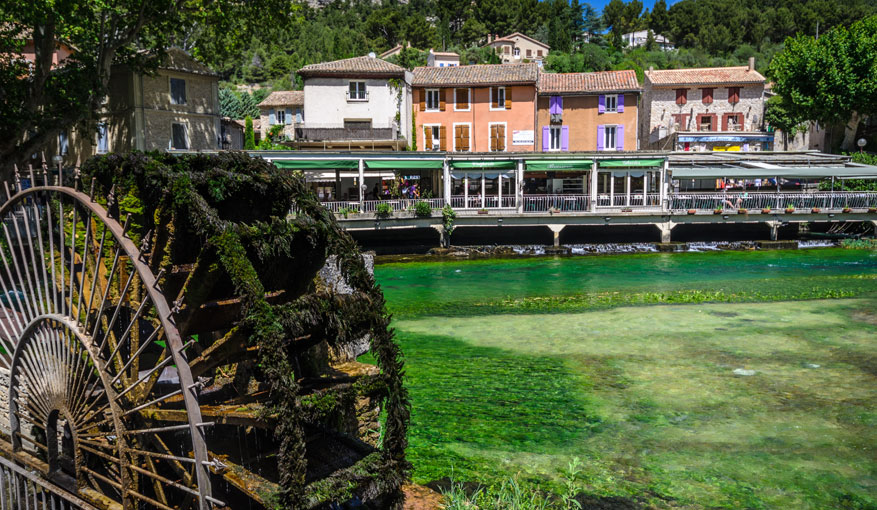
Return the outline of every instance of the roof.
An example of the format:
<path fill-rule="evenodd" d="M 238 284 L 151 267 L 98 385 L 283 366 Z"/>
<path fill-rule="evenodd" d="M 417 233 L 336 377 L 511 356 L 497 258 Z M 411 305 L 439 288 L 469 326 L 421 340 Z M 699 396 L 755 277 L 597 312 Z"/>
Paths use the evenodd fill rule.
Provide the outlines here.
<path fill-rule="evenodd" d="M 402 51 L 403 47 L 401 44 L 400 44 L 384 52 L 379 55 L 379 58 L 386 58 L 386 57 L 394 55 Z"/>
<path fill-rule="evenodd" d="M 258 106 L 262 107 L 265 106 L 304 105 L 304 91 L 274 91 L 269 94 Z"/>
<path fill-rule="evenodd" d="M 414 77 L 412 85 L 417 86 L 478 86 L 524 84 L 535 84 L 538 78 L 538 66 L 534 63 L 528 64 L 497 64 L 473 65 L 450 67 L 419 67 L 414 69 Z"/>
<path fill-rule="evenodd" d="M 655 86 L 698 85 L 730 85 L 763 84 L 765 80 L 764 76 L 754 70 L 750 71 L 746 65 L 736 67 L 702 68 L 661 70 L 650 70 L 645 72 L 645 81 Z"/>
<path fill-rule="evenodd" d="M 352 58 L 314 64 L 302 67 L 297 73 L 303 77 L 322 76 L 341 76 L 352 75 L 359 76 L 363 75 L 386 76 L 404 76 L 406 69 L 378 58 L 367 56 Z"/>
<path fill-rule="evenodd" d="M 431 49 L 431 53 L 436 56 L 447 57 L 455 57 L 459 58 L 460 54 L 453 52 L 442 52 L 432 51 Z"/>
<path fill-rule="evenodd" d="M 550 50 L 550 46 L 538 40 L 534 39 L 519 32 L 516 32 L 494 40 L 487 45 L 491 45 L 497 42 L 514 42 L 511 38 L 519 37 L 544 47 Z"/>
<path fill-rule="evenodd" d="M 166 50 L 165 56 L 159 67 L 163 69 L 212 76 L 219 76 L 208 67 L 197 60 L 185 51 L 179 48 L 171 47 Z"/>
<path fill-rule="evenodd" d="M 583 73 L 540 73 L 539 82 L 539 94 L 550 94 L 557 93 L 562 94 L 627 91 L 641 91 L 635 71 L 631 70 L 595 72 Z"/>

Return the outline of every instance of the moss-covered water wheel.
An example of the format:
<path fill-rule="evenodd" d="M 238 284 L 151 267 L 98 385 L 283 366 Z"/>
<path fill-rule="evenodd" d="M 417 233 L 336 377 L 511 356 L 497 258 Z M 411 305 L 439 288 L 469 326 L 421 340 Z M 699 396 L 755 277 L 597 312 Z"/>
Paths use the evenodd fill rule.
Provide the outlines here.
<path fill-rule="evenodd" d="M 1 364 L 14 366 L 19 345 L 27 375 L 34 376 L 40 356 L 53 359 L 56 351 L 79 363 L 80 383 L 104 413 L 101 418 L 65 416 L 64 391 L 37 400 L 34 381 L 15 400 L 30 406 L 23 415 L 39 418 L 23 441 L 12 439 L 14 455 L 26 456 L 52 480 L 69 480 L 68 486 L 106 508 L 208 508 L 223 503 L 232 508 L 395 508 L 401 503 L 399 489 L 409 467 L 404 457 L 408 412 L 400 352 L 392 337 L 383 299 L 355 244 L 307 189 L 303 179 L 241 153 L 178 156 L 136 154 L 95 157 L 64 182 L 89 190 L 85 193 L 54 185 L 56 178 L 44 173 L 31 178 L 31 189 L 13 192 L 7 210 L 24 218 L 46 218 L 61 203 L 59 227 L 21 226 L 45 235 L 36 243 L 5 242 L 3 254 L 29 256 L 43 279 L 10 273 L 6 294 L 7 324 L 17 323 L 15 314 L 42 324 L 1 334 L 10 355 Z M 77 304 L 46 318 L 24 311 L 42 287 L 47 297 L 65 294 Z M 57 434 L 59 446 L 41 453 L 34 443 Z M 365 343 L 379 367 L 355 361 Z M 45 244 L 44 236 L 54 244 L 38 255 L 27 251 L 36 244 Z M 324 267 L 336 268 L 343 284 L 325 277 Z M 74 270 L 58 278 L 63 255 Z M 92 428 L 67 430 L 78 419 Z M 71 249 L 57 248 L 63 232 Z M 65 433 L 78 439 L 64 443 Z"/>

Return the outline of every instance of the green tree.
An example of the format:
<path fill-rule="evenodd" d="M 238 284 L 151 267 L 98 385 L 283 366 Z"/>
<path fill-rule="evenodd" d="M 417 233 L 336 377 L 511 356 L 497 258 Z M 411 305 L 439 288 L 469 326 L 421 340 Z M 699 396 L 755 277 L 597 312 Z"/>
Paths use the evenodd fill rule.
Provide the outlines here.
<path fill-rule="evenodd" d="M 255 96 L 246 92 L 240 93 L 241 105 L 240 115 L 243 116 L 257 117 L 261 114 L 258 105 L 260 101 L 256 100 Z M 267 89 L 258 89 L 262 91 Z"/>
<path fill-rule="evenodd" d="M 649 18 L 649 28 L 656 34 L 665 35 L 668 31 L 670 25 L 670 21 L 665 0 L 657 0 L 654 5 Z"/>
<path fill-rule="evenodd" d="M 256 146 L 255 139 L 255 135 L 253 127 L 253 122 L 251 117 L 248 114 L 245 119 L 245 133 L 244 150 L 255 150 Z"/>
<path fill-rule="evenodd" d="M 794 106 L 781 96 L 772 96 L 766 103 L 765 117 L 764 119 L 767 125 L 783 132 L 783 149 L 787 151 L 789 138 L 794 136 L 799 132 L 805 131 L 807 127 L 806 120 L 800 117 L 798 112 L 796 112 Z"/>
<path fill-rule="evenodd" d="M 220 115 L 224 117 L 229 117 L 233 119 L 241 119 L 242 105 L 239 94 L 227 87 L 221 87 L 219 90 Z"/>
<path fill-rule="evenodd" d="M 790 114 L 795 118 L 818 121 L 826 125 L 834 123 L 845 123 L 845 134 L 841 147 L 845 150 L 852 150 L 861 120 L 877 113 L 877 49 L 877 16 L 873 16 L 855 23 L 848 29 L 842 26 L 836 27 L 817 40 L 810 36 L 802 35 L 787 39 L 784 50 L 774 57 L 768 72 L 775 82 L 775 91 L 786 99 L 790 109 Z"/>

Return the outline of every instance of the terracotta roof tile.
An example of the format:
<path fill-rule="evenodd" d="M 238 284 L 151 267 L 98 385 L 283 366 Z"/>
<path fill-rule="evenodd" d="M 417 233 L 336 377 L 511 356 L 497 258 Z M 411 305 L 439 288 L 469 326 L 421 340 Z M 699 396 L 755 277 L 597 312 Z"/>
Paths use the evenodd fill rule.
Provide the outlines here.
<path fill-rule="evenodd" d="M 629 91 L 637 91 L 641 90 L 634 70 L 623 70 L 621 71 L 613 71 L 582 73 L 540 73 L 539 84 L 539 94 L 583 93 Z"/>
<path fill-rule="evenodd" d="M 260 107 L 265 106 L 304 105 L 304 91 L 273 91 L 259 104 Z"/>
<path fill-rule="evenodd" d="M 321 76 L 334 75 L 338 76 L 349 75 L 391 75 L 404 76 L 405 70 L 401 67 L 378 58 L 366 56 L 308 65 L 301 68 L 297 73 L 303 77 L 310 76 Z"/>
<path fill-rule="evenodd" d="M 538 68 L 536 64 L 486 64 L 484 65 L 471 65 L 451 67 L 420 67 L 414 69 L 413 86 L 478 86 L 524 84 L 535 84 L 538 78 Z"/>
<path fill-rule="evenodd" d="M 756 71 L 750 71 L 746 65 L 737 67 L 701 68 L 645 71 L 646 82 L 656 86 L 697 85 L 712 85 L 759 84 L 765 82 L 765 77 Z"/>
<path fill-rule="evenodd" d="M 515 32 L 506 36 L 495 39 L 489 45 L 498 41 L 507 42 L 514 42 L 513 37 L 519 37 L 544 47 L 550 50 L 550 46 L 540 41 L 525 35 L 519 32 Z"/>

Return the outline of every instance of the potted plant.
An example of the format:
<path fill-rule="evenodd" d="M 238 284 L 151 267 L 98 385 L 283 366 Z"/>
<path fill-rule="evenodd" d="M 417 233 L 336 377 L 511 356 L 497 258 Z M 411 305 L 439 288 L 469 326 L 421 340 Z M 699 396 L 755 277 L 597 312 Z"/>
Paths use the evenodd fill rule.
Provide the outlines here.
<path fill-rule="evenodd" d="M 844 207 L 842 210 L 842 213 L 851 213 L 852 211 L 852 209 L 848 207 Z"/>
<path fill-rule="evenodd" d="M 868 209 L 868 213 L 875 214 L 873 213 L 877 213 L 877 207 L 869 207 Z"/>
<path fill-rule="evenodd" d="M 813 207 L 812 209 L 811 207 L 811 213 L 812 213 L 816 214 L 821 213 L 821 208 L 817 207 Z"/>
<path fill-rule="evenodd" d="M 739 208 L 737 212 L 737 213 L 741 215 L 745 215 L 749 213 L 748 209 L 743 208 Z"/>
<path fill-rule="evenodd" d="M 392 206 L 386 202 L 382 202 L 376 205 L 375 213 L 376 217 L 381 218 L 387 218 L 391 216 L 393 212 Z"/>
<path fill-rule="evenodd" d="M 477 214 L 482 215 L 487 215 L 489 211 L 487 210 L 489 209 L 482 208 L 477 211 Z"/>
<path fill-rule="evenodd" d="M 691 215 L 695 215 L 697 211 L 695 210 L 697 209 L 688 209 L 687 212 L 687 214 Z"/>
<path fill-rule="evenodd" d="M 723 208 L 721 207 L 716 207 L 713 212 L 715 215 L 719 215 L 723 213 Z"/>
<path fill-rule="evenodd" d="M 785 213 L 787 214 L 791 214 L 795 212 L 795 208 L 793 204 L 788 204 L 786 208 L 785 209 Z"/>
<path fill-rule="evenodd" d="M 761 210 L 762 214 L 769 214 L 771 213 L 771 209 L 770 207 L 766 207 Z"/>

